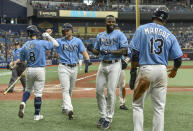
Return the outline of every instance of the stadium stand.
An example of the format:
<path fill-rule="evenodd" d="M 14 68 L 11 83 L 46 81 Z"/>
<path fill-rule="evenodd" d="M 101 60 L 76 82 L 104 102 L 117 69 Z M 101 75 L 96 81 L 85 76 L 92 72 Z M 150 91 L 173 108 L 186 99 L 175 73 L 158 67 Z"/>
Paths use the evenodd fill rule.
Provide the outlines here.
<path fill-rule="evenodd" d="M 72 24 L 74 28 L 74 35 L 81 38 L 85 44 L 94 44 L 96 36 L 96 34 L 104 30 L 105 27 L 103 18 L 92 17 L 83 17 L 79 15 L 76 17 L 61 17 L 59 12 L 62 10 L 76 11 L 77 14 L 84 10 L 85 12 L 92 11 L 101 11 L 105 13 L 107 11 L 111 11 L 118 12 L 118 17 L 117 22 L 122 30 L 126 35 L 129 41 L 135 31 L 135 0 L 95 0 L 89 4 L 85 3 L 81 0 L 28 0 L 25 8 L 24 6 L 25 4 L 21 5 L 15 0 L 1 0 L 0 3 L 0 29 L 4 31 L 0 31 L 0 61 L 10 61 L 11 57 L 10 51 L 12 48 L 12 44 L 14 41 L 18 41 L 23 44 L 27 40 L 25 28 L 30 24 L 36 24 L 42 32 L 46 29 L 49 28 L 53 29 L 53 36 L 56 38 L 60 37 L 61 31 L 61 25 L 66 22 L 68 22 Z M 193 3 L 191 0 L 189 3 L 185 0 L 143 0 L 140 6 L 141 18 L 141 25 L 151 21 L 151 12 L 156 8 L 161 6 L 165 6 L 169 8 L 172 15 L 169 20 L 168 28 L 175 34 L 180 44 L 181 48 L 186 49 L 191 49 L 193 53 L 193 26 L 192 22 L 193 18 L 191 17 L 193 14 Z M 53 49 L 52 51 L 47 53 L 47 58 L 52 60 L 57 64 L 57 55 Z M 11 8 L 19 11 L 14 14 L 11 12 Z M 1 32 L 8 32 L 7 36 L 5 41 L 5 35 Z M 97 57 L 90 53 L 91 58 L 95 59 Z M 43 12 L 43 16 L 37 13 Z M 7 59 L 6 56 L 6 47 L 7 49 Z M 179 21 L 179 15 L 181 19 Z M 13 21 L 13 23 L 10 22 Z"/>

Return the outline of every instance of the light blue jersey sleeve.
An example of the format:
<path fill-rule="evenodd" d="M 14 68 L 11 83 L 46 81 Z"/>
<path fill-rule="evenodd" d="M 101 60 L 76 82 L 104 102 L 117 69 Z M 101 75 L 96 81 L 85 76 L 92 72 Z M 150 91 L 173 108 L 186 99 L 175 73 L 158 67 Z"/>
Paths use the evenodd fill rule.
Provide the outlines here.
<path fill-rule="evenodd" d="M 125 48 L 126 47 L 127 49 L 128 45 L 128 42 L 126 37 L 124 33 L 120 32 L 119 38 L 120 44 L 120 48 Z"/>
<path fill-rule="evenodd" d="M 82 41 L 83 40 L 78 39 L 79 47 L 79 48 L 80 53 L 83 53 L 86 49 Z"/>
<path fill-rule="evenodd" d="M 43 46 L 46 50 L 50 50 L 53 49 L 54 46 L 52 42 L 44 40 L 39 41 L 43 44 Z"/>
<path fill-rule="evenodd" d="M 141 28 L 139 27 L 136 31 L 133 37 L 132 38 L 131 42 L 130 43 L 129 47 L 138 51 L 140 51 L 140 44 L 141 32 Z"/>
<path fill-rule="evenodd" d="M 183 54 L 180 47 L 178 42 L 175 36 L 173 36 L 172 39 L 172 45 L 169 51 L 169 52 L 171 59 L 175 59 L 181 57 Z"/>
<path fill-rule="evenodd" d="M 94 49 L 99 50 L 100 50 L 100 36 L 99 38 L 100 34 L 98 34 L 96 40 L 94 44 Z"/>

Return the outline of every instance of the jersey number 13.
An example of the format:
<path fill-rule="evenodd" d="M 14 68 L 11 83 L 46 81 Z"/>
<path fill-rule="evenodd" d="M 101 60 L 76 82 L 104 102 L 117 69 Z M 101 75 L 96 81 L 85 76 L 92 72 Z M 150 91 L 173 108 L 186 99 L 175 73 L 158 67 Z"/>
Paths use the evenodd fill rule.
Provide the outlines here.
<path fill-rule="evenodd" d="M 163 41 L 161 38 L 159 38 L 155 40 L 154 40 L 153 36 L 150 40 L 150 53 L 154 53 L 159 55 L 160 54 L 162 53 L 163 49 L 164 42 Z M 155 48 L 154 49 L 154 47 L 155 47 Z"/>

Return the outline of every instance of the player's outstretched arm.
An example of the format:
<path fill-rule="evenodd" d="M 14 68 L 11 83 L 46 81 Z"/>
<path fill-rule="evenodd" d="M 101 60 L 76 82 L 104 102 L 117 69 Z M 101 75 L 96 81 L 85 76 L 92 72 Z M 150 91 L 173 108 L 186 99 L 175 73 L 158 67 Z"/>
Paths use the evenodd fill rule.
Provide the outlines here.
<path fill-rule="evenodd" d="M 49 35 L 52 33 L 48 32 L 50 33 L 46 32 L 42 34 L 42 37 L 51 41 L 55 47 L 58 47 L 59 45 L 57 41 L 52 37 Z"/>
<path fill-rule="evenodd" d="M 114 50 L 110 51 L 111 54 L 116 55 L 127 55 L 128 53 L 128 48 L 120 48 L 122 49 Z"/>
<path fill-rule="evenodd" d="M 99 51 L 95 49 L 94 50 L 94 45 L 92 44 L 87 44 L 86 46 L 87 50 L 91 52 L 96 55 L 99 55 Z"/>

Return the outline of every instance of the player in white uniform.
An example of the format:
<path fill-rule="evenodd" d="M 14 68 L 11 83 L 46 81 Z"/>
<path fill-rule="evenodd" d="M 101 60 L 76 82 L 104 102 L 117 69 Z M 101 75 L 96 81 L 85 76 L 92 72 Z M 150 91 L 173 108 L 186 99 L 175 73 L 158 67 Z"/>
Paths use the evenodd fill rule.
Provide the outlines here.
<path fill-rule="evenodd" d="M 168 9 L 163 7 L 159 7 L 161 8 L 156 9 L 153 15 L 152 20 L 153 18 L 153 23 L 149 23 L 141 26 L 137 29 L 131 41 L 130 46 L 132 49 L 131 68 L 130 72 L 131 76 L 130 81 L 130 88 L 132 89 L 134 88 L 133 102 L 132 107 L 133 105 L 133 117 L 134 131 L 143 131 L 143 126 L 144 116 L 143 111 L 145 98 L 149 95 L 151 95 L 152 104 L 153 108 L 153 126 L 152 131 L 164 131 L 164 113 L 166 100 L 167 84 L 167 76 L 168 54 L 170 54 L 170 59 L 174 59 L 174 66 L 169 72 L 168 77 L 172 78 L 176 76 L 177 71 L 181 64 L 181 57 L 183 54 L 181 50 L 178 42 L 176 38 L 164 25 L 166 24 L 168 17 Z M 138 75 L 136 71 L 139 65 Z"/>
<path fill-rule="evenodd" d="M 45 80 L 45 76 L 46 56 L 46 50 L 51 50 L 55 45 L 57 48 L 58 44 L 57 41 L 49 35 L 52 32 L 49 30 L 46 31 L 49 33 L 43 33 L 42 37 L 49 39 L 51 42 L 44 40 L 37 40 L 37 36 L 39 32 L 39 31 L 35 25 L 31 25 L 27 27 L 27 33 L 31 40 L 27 41 L 23 46 L 21 51 L 20 60 L 27 63 L 26 82 L 26 89 L 24 93 L 23 94 L 22 102 L 20 103 L 18 115 L 21 118 L 23 118 L 24 114 L 24 110 L 26 105 L 26 103 L 30 96 L 33 90 L 34 90 L 34 97 L 35 95 L 34 102 L 35 111 L 34 114 L 34 120 L 39 120 L 43 119 L 43 115 L 40 115 L 41 106 L 42 102 L 42 93 L 44 88 Z"/>
<path fill-rule="evenodd" d="M 121 57 L 123 54 L 127 54 L 128 44 L 128 42 L 126 36 L 121 32 L 117 30 L 114 30 L 114 26 L 116 22 L 115 16 L 109 15 L 106 18 L 106 31 L 103 32 L 97 35 L 97 38 L 95 44 L 94 49 L 88 46 L 87 49 L 97 55 L 99 55 L 99 59 L 101 60 L 97 74 L 96 83 L 96 94 L 97 100 L 100 116 L 100 118 L 97 124 L 97 127 L 99 127 L 102 129 L 107 129 L 109 128 L 113 118 L 114 113 L 114 109 L 116 97 L 116 94 L 115 94 L 121 70 Z M 107 84 L 107 91 L 106 98 L 105 100 L 104 91 Z"/>
<path fill-rule="evenodd" d="M 59 42 L 59 47 L 56 48 L 56 52 L 58 53 L 59 57 L 59 62 L 58 71 L 59 79 L 61 84 L 63 99 L 62 108 L 62 112 L 65 114 L 67 114 L 70 120 L 73 119 L 73 107 L 71 101 L 72 91 L 74 87 L 77 76 L 78 70 L 78 61 L 80 53 L 84 55 L 83 56 L 85 59 L 85 67 L 88 68 L 88 65 L 90 62 L 89 56 L 87 52 L 81 39 L 72 36 L 73 28 L 71 24 L 69 23 L 65 23 L 63 26 L 62 31 L 63 37 L 59 39 L 57 39 L 58 44 Z M 88 70 L 87 68 L 85 72 L 89 71 Z"/>

